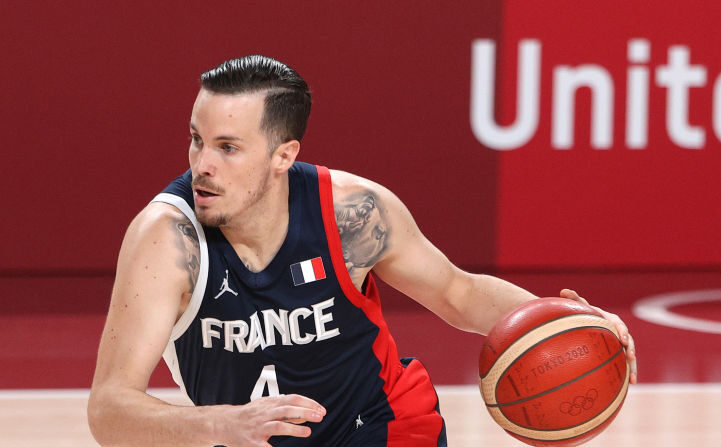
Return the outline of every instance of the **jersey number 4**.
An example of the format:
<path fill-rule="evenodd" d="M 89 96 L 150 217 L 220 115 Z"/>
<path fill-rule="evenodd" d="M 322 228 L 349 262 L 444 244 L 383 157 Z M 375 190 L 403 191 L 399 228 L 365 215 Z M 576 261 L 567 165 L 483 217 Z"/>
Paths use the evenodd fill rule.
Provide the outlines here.
<path fill-rule="evenodd" d="M 278 385 L 276 373 L 274 365 L 265 365 L 254 387 L 249 400 L 253 401 L 262 397 L 267 383 L 268 392 L 268 396 L 276 396 L 280 395 Z"/>

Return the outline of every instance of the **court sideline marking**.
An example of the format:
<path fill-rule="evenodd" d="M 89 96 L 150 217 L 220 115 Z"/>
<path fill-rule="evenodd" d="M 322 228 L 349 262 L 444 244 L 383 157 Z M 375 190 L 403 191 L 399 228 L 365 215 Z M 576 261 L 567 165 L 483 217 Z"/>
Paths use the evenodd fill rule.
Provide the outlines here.
<path fill-rule="evenodd" d="M 629 394 L 641 394 L 662 392 L 671 394 L 692 392 L 721 394 L 721 383 L 653 383 L 632 385 L 629 389 Z M 20 399 L 24 400 L 43 399 L 88 398 L 90 390 L 86 388 L 76 389 L 11 389 L 0 390 L 0 400 L 11 400 Z M 464 395 L 481 394 L 477 385 L 440 385 L 435 387 L 439 395 Z M 182 390 L 175 388 L 150 388 L 147 393 L 157 398 L 183 398 Z"/>

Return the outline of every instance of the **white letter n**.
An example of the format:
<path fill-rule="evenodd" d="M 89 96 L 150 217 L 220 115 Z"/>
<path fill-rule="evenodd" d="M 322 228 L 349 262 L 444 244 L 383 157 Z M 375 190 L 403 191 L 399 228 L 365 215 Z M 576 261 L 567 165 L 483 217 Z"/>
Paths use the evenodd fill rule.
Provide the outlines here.
<path fill-rule="evenodd" d="M 560 66 L 554 69 L 552 131 L 552 146 L 558 149 L 570 149 L 573 144 L 573 137 L 575 110 L 575 94 L 580 87 L 590 87 L 592 94 L 591 129 L 591 145 L 597 149 L 608 149 L 612 146 L 613 138 L 613 98 L 614 92 L 613 81 L 607 70 L 597 65 L 582 65 L 575 68 L 568 66 Z"/>

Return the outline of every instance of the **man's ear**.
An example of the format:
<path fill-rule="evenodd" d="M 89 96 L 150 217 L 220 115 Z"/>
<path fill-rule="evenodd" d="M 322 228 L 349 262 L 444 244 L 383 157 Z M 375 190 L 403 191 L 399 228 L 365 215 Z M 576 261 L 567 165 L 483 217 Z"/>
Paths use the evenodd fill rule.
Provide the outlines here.
<path fill-rule="evenodd" d="M 300 149 L 300 142 L 297 140 L 290 140 L 280 145 L 273 151 L 272 158 L 272 164 L 274 169 L 279 173 L 286 172 L 293 164 Z"/>

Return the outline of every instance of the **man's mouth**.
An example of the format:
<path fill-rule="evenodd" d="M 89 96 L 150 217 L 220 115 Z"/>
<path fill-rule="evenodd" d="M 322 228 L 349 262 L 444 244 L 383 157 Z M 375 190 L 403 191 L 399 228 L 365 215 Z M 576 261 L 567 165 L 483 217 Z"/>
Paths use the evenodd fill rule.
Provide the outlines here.
<path fill-rule="evenodd" d="M 192 185 L 195 201 L 197 206 L 208 206 L 215 201 L 214 199 L 224 194 L 224 189 L 219 186 L 214 185 L 210 180 L 204 177 L 199 177 L 193 180 Z"/>
<path fill-rule="evenodd" d="M 197 189 L 195 190 L 198 195 L 202 197 L 210 197 L 217 196 L 218 194 L 202 189 Z"/>
<path fill-rule="evenodd" d="M 209 206 L 214 202 L 216 198 L 220 196 L 221 194 L 211 190 L 201 187 L 196 186 L 194 189 L 194 198 L 196 206 L 200 207 L 204 207 Z"/>

